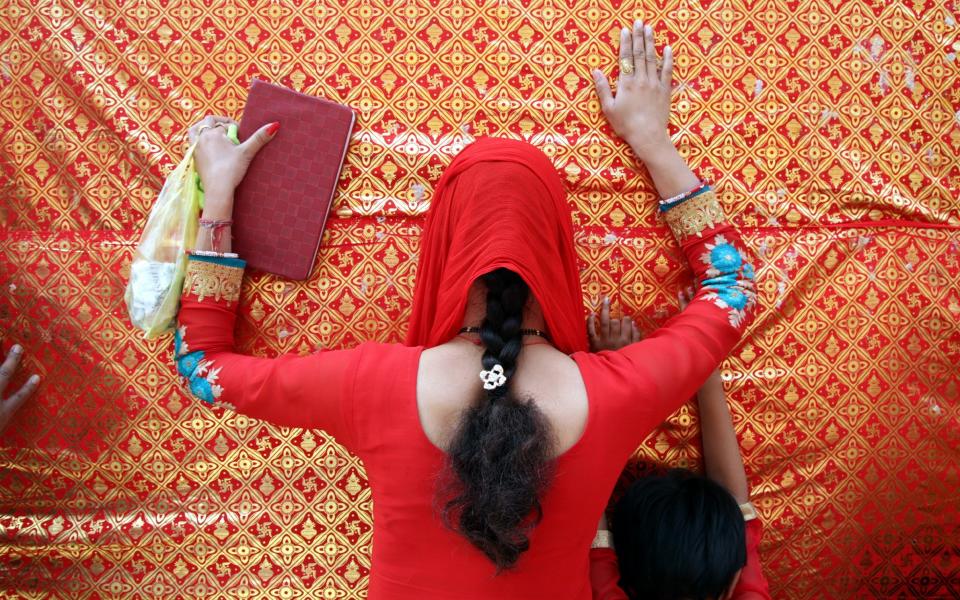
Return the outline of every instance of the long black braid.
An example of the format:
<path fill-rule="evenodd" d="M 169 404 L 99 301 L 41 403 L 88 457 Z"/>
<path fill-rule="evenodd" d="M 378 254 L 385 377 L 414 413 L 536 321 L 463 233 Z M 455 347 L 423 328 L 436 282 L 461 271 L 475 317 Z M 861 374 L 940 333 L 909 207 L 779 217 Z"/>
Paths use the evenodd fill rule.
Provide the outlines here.
<path fill-rule="evenodd" d="M 542 518 L 541 494 L 552 476 L 553 436 L 545 416 L 530 398 L 520 399 L 513 393 L 511 384 L 523 346 L 521 330 L 523 311 L 529 296 L 529 287 L 515 272 L 500 268 L 482 277 L 487 287 L 486 314 L 480 328 L 480 336 L 485 349 L 482 359 L 483 370 L 491 370 L 497 364 L 502 365 L 507 384 L 485 392 L 482 399 L 465 411 L 448 450 L 450 477 L 441 490 L 442 496 L 449 498 L 443 509 L 444 520 L 466 538 L 495 564 L 498 571 L 512 567 L 529 547 L 528 533 Z"/>

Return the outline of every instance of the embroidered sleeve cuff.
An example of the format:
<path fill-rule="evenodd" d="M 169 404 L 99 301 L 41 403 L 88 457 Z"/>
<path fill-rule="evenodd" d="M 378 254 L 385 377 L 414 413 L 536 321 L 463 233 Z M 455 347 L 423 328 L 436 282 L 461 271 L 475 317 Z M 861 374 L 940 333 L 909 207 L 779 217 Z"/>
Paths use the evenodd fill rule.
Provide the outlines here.
<path fill-rule="evenodd" d="M 223 388 L 220 384 L 219 379 L 220 367 L 215 364 L 213 360 L 207 359 L 203 350 L 191 351 L 185 338 L 187 330 L 187 325 L 179 325 L 175 331 L 174 342 L 174 357 L 181 382 L 185 384 L 192 395 L 209 404 L 224 406 L 233 409 L 231 405 L 217 402 L 223 392 Z"/>
<path fill-rule="evenodd" d="M 691 236 L 702 237 L 704 231 L 715 228 L 726 220 L 725 216 L 714 191 L 710 188 L 705 191 L 677 204 L 671 206 L 663 211 L 664 218 L 676 238 L 680 242 Z"/>
<path fill-rule="evenodd" d="M 183 296 L 194 296 L 198 302 L 211 298 L 216 301 L 224 301 L 228 304 L 238 301 L 244 271 L 246 262 L 238 258 L 229 258 L 191 255 L 187 267 L 183 290 Z"/>

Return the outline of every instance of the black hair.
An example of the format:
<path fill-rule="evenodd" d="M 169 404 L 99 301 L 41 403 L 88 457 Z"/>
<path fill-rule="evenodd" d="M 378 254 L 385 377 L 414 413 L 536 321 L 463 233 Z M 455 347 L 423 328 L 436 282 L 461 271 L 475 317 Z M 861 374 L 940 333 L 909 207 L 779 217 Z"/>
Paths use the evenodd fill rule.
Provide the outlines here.
<path fill-rule="evenodd" d="M 707 600 L 720 598 L 730 587 L 737 573 L 746 563 L 745 523 L 737 502 L 725 488 L 706 477 L 680 468 L 661 476 L 649 476 L 636 481 L 627 491 L 615 507 L 612 526 L 615 548 L 621 573 L 620 584 L 629 597 L 653 600 Z"/>
<path fill-rule="evenodd" d="M 521 328 L 523 313 L 530 291 L 528 285 L 514 272 L 501 268 L 484 275 L 482 279 L 487 288 L 485 317 L 480 327 L 480 338 L 485 348 L 482 358 L 482 369 L 491 371 L 497 363 L 502 366 L 507 383 L 492 390 L 485 390 L 480 400 L 465 410 L 448 449 L 448 474 L 441 486 L 441 496 L 447 500 L 442 510 L 443 520 L 488 557 L 500 571 L 511 568 L 529 547 L 528 533 L 543 518 L 540 497 L 552 477 L 553 435 L 546 417 L 530 398 L 520 398 L 513 392 L 511 384 L 523 346 Z"/>

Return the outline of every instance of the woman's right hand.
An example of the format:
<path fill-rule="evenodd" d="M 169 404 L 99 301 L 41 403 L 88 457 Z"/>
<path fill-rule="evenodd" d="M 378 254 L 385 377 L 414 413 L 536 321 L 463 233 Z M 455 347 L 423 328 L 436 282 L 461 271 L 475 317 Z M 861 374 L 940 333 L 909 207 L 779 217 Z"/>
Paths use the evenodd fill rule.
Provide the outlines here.
<path fill-rule="evenodd" d="M 664 49 L 662 69 L 657 68 L 657 57 L 652 28 L 638 20 L 634 24 L 632 30 L 624 27 L 621 32 L 619 60 L 620 74 L 616 96 L 612 94 L 609 82 L 600 70 L 594 69 L 593 73 L 596 89 L 605 115 L 616 133 L 630 145 L 639 159 L 645 162 L 656 152 L 666 145 L 672 146 L 667 129 L 669 115 L 673 62 L 672 50 L 669 45 Z"/>
<path fill-rule="evenodd" d="M 194 154 L 195 165 L 204 189 L 205 205 L 204 214 L 216 218 L 229 218 L 232 214 L 233 192 L 244 176 L 254 156 L 264 146 L 274 137 L 279 127 L 279 123 L 270 123 L 257 130 L 249 139 L 238 145 L 233 143 L 226 135 L 226 130 L 229 125 L 238 125 L 234 120 L 220 116 L 208 116 L 188 130 L 188 135 L 191 143 L 198 141 Z"/>

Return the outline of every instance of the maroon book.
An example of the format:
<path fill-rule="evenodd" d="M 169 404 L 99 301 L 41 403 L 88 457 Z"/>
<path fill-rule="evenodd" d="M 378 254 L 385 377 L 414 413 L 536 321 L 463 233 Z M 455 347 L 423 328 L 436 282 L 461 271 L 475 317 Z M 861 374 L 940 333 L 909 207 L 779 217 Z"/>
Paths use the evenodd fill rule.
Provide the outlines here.
<path fill-rule="evenodd" d="M 290 279 L 301 280 L 308 278 L 312 270 L 348 147 L 355 117 L 350 107 L 253 79 L 238 131 L 240 142 L 244 141 L 263 125 L 277 121 L 280 127 L 273 140 L 258 152 L 235 194 L 233 234 L 233 248 L 251 267 Z"/>

